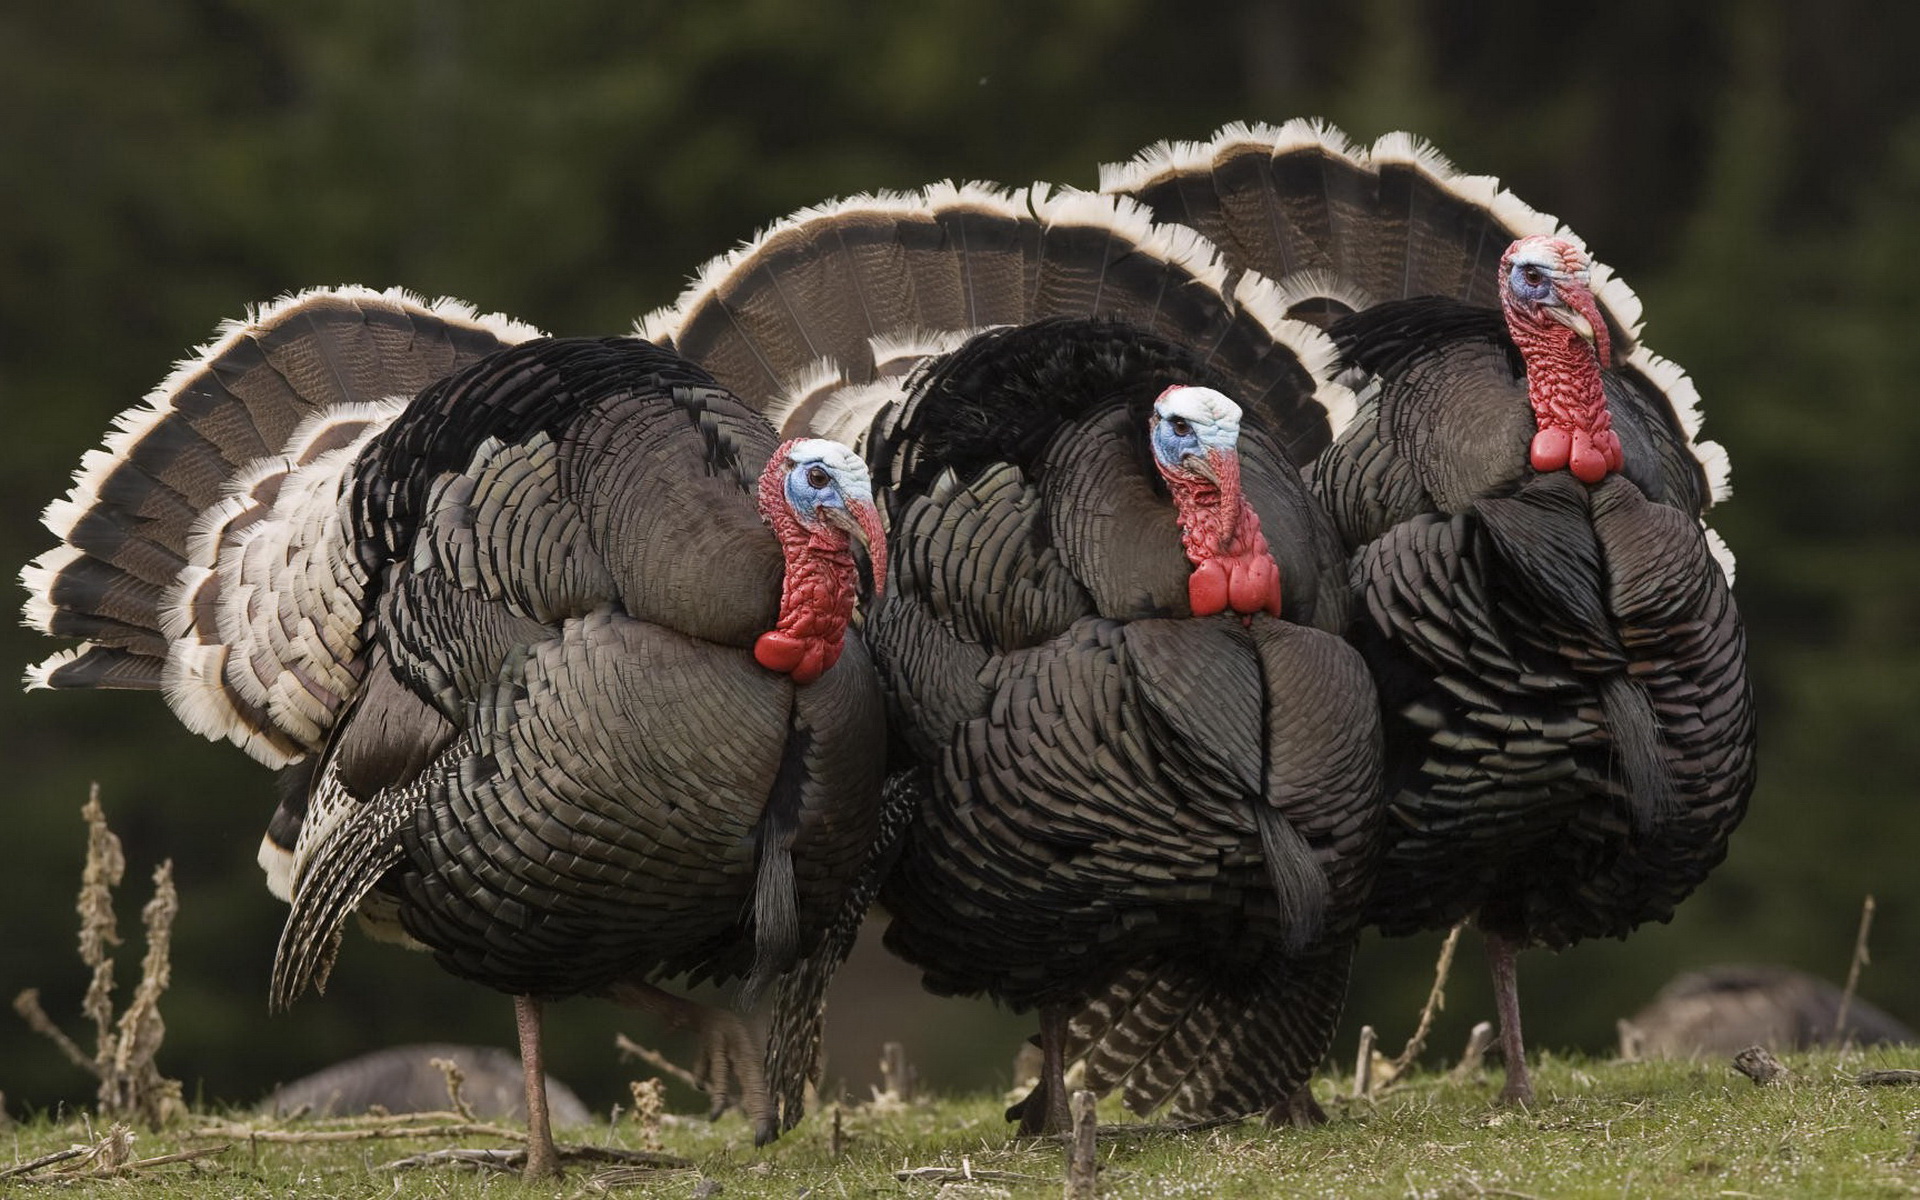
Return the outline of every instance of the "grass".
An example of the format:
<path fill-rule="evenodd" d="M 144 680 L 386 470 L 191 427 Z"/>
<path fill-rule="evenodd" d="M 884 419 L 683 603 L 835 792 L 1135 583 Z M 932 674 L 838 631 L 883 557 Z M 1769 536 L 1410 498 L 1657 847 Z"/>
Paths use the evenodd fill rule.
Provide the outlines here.
<path fill-rule="evenodd" d="M 1115 1197 L 1891 1197 L 1920 1195 L 1920 1087 L 1861 1087 L 1854 1076 L 1868 1068 L 1920 1068 L 1920 1047 L 1784 1056 L 1793 1078 L 1774 1087 L 1757 1087 L 1722 1063 L 1634 1063 L 1548 1057 L 1535 1071 L 1539 1107 L 1526 1113 L 1494 1106 L 1494 1075 L 1454 1083 L 1442 1075 L 1416 1075 L 1372 1101 L 1335 1101 L 1333 1123 L 1315 1130 L 1266 1130 L 1255 1122 L 1187 1134 L 1102 1131 L 1100 1195 Z M 142 1197 L 302 1197 L 634 1196 L 756 1198 L 897 1196 L 947 1199 L 1060 1196 L 1064 1154 L 1055 1143 L 1015 1139 L 1001 1118 L 1002 1097 L 973 1097 L 902 1106 L 843 1108 L 844 1154 L 832 1156 L 832 1114 L 815 1115 L 774 1147 L 756 1152 L 742 1120 L 671 1119 L 657 1131 L 660 1148 L 693 1164 L 670 1172 L 576 1166 L 560 1182 L 526 1188 L 513 1177 L 448 1166 L 396 1172 L 381 1164 L 438 1147 L 508 1143 L 476 1137 L 301 1144 L 194 1135 L 216 1120 L 250 1120 L 242 1113 L 199 1113 L 160 1132 L 139 1133 L 131 1153 L 136 1160 L 225 1146 L 194 1160 L 135 1167 L 111 1179 L 78 1178 L 39 1186 L 0 1176 L 0 1194 L 129 1195 L 129 1182 Z M 14 1164 L 95 1139 L 87 1123 L 38 1117 L 9 1129 Z M 649 1135 L 632 1121 L 562 1132 L 561 1139 L 640 1149 Z M 313 1124 L 254 1122 L 256 1130 L 312 1131 Z M 1322 1101 L 1346 1090 L 1343 1081 L 1320 1080 Z M 1119 1109 L 1103 1105 L 1102 1121 L 1126 1121 Z M 47 1170 L 83 1165 L 80 1157 Z"/>

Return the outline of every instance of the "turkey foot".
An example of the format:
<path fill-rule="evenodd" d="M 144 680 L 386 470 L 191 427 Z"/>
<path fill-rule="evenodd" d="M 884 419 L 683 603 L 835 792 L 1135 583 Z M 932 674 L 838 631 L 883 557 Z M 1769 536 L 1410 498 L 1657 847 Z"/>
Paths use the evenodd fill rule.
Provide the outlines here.
<path fill-rule="evenodd" d="M 1329 1119 L 1326 1113 L 1313 1097 L 1310 1082 L 1301 1084 L 1286 1100 L 1271 1107 L 1264 1117 L 1268 1126 L 1276 1128 L 1285 1125 L 1305 1129 L 1329 1123 Z"/>
<path fill-rule="evenodd" d="M 1064 1079 L 1065 1069 L 1064 1055 L 1071 1010 L 1065 1007 L 1048 1005 L 1040 1009 L 1042 1065 L 1039 1081 L 1025 1099 L 1010 1108 L 1007 1113 L 1008 1119 L 1019 1118 L 1018 1135 L 1023 1136 L 1063 1135 L 1070 1127 L 1068 1094 Z"/>
<path fill-rule="evenodd" d="M 1499 1103 L 1531 1107 L 1535 1100 L 1526 1061 L 1520 1017 L 1515 966 L 1517 947 L 1509 940 L 1497 934 L 1487 933 L 1486 944 L 1500 1026 L 1499 1033 L 1502 1054 L 1506 1061 L 1506 1081 L 1499 1097 Z"/>
<path fill-rule="evenodd" d="M 605 995 L 617 1003 L 662 1018 L 672 1029 L 692 1031 L 698 1039 L 699 1048 L 692 1074 L 711 1099 L 709 1118 L 715 1119 L 737 1104 L 754 1127 L 756 1145 L 765 1145 L 778 1137 L 779 1128 L 764 1074 L 764 1045 L 735 1014 L 677 996 L 648 984 L 623 981 L 607 987 Z"/>

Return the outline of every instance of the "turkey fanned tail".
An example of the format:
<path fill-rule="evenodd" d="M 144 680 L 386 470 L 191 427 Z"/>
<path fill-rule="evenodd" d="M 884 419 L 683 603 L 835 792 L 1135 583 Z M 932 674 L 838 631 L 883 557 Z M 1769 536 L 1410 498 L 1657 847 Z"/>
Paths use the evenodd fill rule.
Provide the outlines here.
<path fill-rule="evenodd" d="M 502 347 L 538 335 L 535 329 L 449 301 L 426 302 L 400 291 L 339 288 L 294 294 L 226 326 L 137 406 L 119 415 L 103 448 L 85 455 L 68 496 L 47 507 L 44 522 L 64 543 L 25 568 L 28 624 L 50 634 L 86 640 L 29 670 L 30 686 L 157 688 L 185 726 L 207 737 L 232 741 L 269 766 L 284 766 L 319 748 L 354 691 L 366 582 L 343 536 L 342 488 L 355 452 L 420 389 Z"/>
<path fill-rule="evenodd" d="M 1180 343 L 1280 440 L 1296 463 L 1310 459 L 1351 413 L 1351 396 L 1326 380 L 1338 351 L 1318 328 L 1282 318 L 1263 280 L 1230 289 L 1215 249 L 1183 227 L 1155 224 L 1131 201 L 1037 186 L 1017 193 L 982 184 L 942 184 L 919 193 L 860 196 L 796 213 L 736 252 L 710 263 L 676 305 L 642 320 L 640 333 L 698 362 L 787 433 L 839 438 L 858 447 L 874 421 L 905 397 L 904 380 L 914 365 L 946 353 L 981 330 L 1060 317 L 1106 318 Z"/>

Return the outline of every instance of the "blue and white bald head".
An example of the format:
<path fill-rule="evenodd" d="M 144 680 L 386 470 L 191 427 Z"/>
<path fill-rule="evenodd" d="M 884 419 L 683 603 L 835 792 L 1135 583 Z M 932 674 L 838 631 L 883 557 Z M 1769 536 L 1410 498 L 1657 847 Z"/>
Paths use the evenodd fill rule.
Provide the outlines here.
<path fill-rule="evenodd" d="M 871 510 L 874 502 L 870 473 L 864 461 L 847 446 L 827 439 L 803 438 L 787 444 L 785 457 L 790 466 L 786 474 L 784 489 L 788 504 L 799 519 L 810 524 L 827 518 L 821 510 L 827 508 L 851 511 L 863 506 Z"/>
<path fill-rule="evenodd" d="M 1212 478 L 1211 464 L 1221 455 L 1236 454 L 1242 411 L 1239 405 L 1216 389 L 1198 386 L 1175 386 L 1167 388 L 1155 401 L 1149 430 L 1155 459 L 1164 471 L 1178 471 Z"/>

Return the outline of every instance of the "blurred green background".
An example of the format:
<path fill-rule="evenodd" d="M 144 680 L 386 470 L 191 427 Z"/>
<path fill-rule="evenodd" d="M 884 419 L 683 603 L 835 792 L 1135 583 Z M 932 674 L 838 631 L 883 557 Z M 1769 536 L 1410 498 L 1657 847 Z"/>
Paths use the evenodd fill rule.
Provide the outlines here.
<path fill-rule="evenodd" d="M 12 569 L 51 544 L 35 519 L 117 411 L 134 403 L 221 320 L 292 288 L 351 282 L 457 296 L 564 334 L 615 333 L 674 294 L 697 265 L 790 210 L 839 194 L 950 177 L 1094 185 L 1096 168 L 1162 138 L 1203 138 L 1224 122 L 1324 115 L 1361 142 L 1406 127 L 1572 225 L 1641 292 L 1652 347 L 1690 369 L 1734 466 L 1735 497 L 1713 519 L 1736 552 L 1761 714 L 1761 786 L 1727 863 L 1666 927 L 1521 962 L 1528 1035 L 1535 1047 L 1611 1045 L 1614 1023 L 1678 969 L 1728 960 L 1780 962 L 1843 978 L 1863 893 L 1881 902 L 1865 994 L 1911 1021 L 1920 1016 L 1919 605 L 1920 411 L 1920 88 L 1912 65 L 1920 8 L 1845 0 L 1798 3 L 1445 4 L 1142 0 L 738 0 L 518 3 L 417 0 L 291 5 L 272 0 L 67 1 L 0 12 L 0 562 Z M 412 1038 L 512 1041 L 508 1001 L 442 976 L 426 959 L 351 935 L 329 993 L 269 1018 L 264 995 L 283 907 L 261 888 L 253 852 L 273 800 L 270 774 L 234 750 L 187 736 L 153 696 L 0 690 L 0 999 L 33 985 L 74 1033 L 85 975 L 72 949 L 86 782 L 96 780 L 129 853 L 122 996 L 138 963 L 137 912 L 155 863 L 173 858 L 183 897 L 162 1067 L 203 1098 L 242 1100 L 343 1055 Z M 862 1089 L 881 1040 L 903 1039 L 925 1075 L 946 1086 L 1005 1084 L 1020 1019 L 919 995 L 910 975 L 867 947 L 836 993 L 832 1071 Z M 1391 1050 L 1406 1036 L 1428 981 L 1437 937 L 1365 945 L 1348 1024 L 1374 1023 Z M 650 1032 L 606 1004 L 579 1000 L 552 1010 L 551 1068 L 601 1106 L 626 1095 L 611 1031 Z M 0 1088 L 13 1111 L 90 1097 L 91 1084 L 10 1014 L 0 1013 Z M 1450 1055 L 1490 1007 L 1477 944 L 1468 942 L 1434 1048 Z M 0 631 L 0 675 L 12 676 L 56 647 L 8 622 Z"/>

